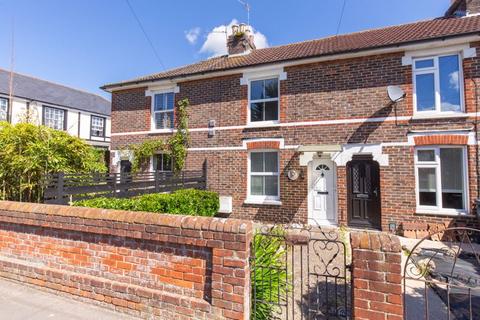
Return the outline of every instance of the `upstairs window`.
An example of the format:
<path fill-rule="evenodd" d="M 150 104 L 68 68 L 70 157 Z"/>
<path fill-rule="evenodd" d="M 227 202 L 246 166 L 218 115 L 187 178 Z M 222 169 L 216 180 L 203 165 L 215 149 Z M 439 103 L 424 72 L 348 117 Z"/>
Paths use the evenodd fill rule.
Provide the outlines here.
<path fill-rule="evenodd" d="M 251 123 L 266 122 L 278 122 L 279 118 L 279 82 L 278 78 L 270 78 L 272 79 L 255 80 L 250 82 L 249 104 L 250 106 L 250 115 L 249 119 Z"/>
<path fill-rule="evenodd" d="M 172 170 L 172 166 L 173 162 L 172 161 L 172 157 L 168 154 L 157 154 L 153 156 L 153 170 L 156 171 L 167 172 L 171 172 Z"/>
<path fill-rule="evenodd" d="M 260 200 L 279 200 L 279 167 L 278 152 L 272 152 L 250 152 L 250 165 L 249 169 L 250 175 L 250 183 L 249 198 Z"/>
<path fill-rule="evenodd" d="M 464 147 L 452 147 L 423 147 L 416 150 L 415 164 L 417 177 L 417 198 L 418 208 L 421 210 L 443 213 L 441 212 L 462 212 L 466 211 L 466 168 L 466 153 Z"/>
<path fill-rule="evenodd" d="M 105 135 L 105 118 L 91 115 L 91 136 L 94 137 L 104 137 Z"/>
<path fill-rule="evenodd" d="M 66 110 L 50 107 L 44 106 L 43 109 L 43 116 L 42 123 L 46 126 L 56 130 L 66 130 Z"/>
<path fill-rule="evenodd" d="M 153 126 L 155 130 L 164 129 L 170 129 L 174 127 L 174 92 L 167 92 L 169 93 L 154 94 L 153 119 Z"/>
<path fill-rule="evenodd" d="M 463 82 L 460 64 L 461 60 L 458 54 L 448 55 L 423 58 L 418 58 L 413 61 L 414 93 L 414 104 L 416 113 L 434 113 L 463 112 Z"/>
<path fill-rule="evenodd" d="M 8 121 L 8 99 L 4 98 L 0 98 L 0 121 Z"/>

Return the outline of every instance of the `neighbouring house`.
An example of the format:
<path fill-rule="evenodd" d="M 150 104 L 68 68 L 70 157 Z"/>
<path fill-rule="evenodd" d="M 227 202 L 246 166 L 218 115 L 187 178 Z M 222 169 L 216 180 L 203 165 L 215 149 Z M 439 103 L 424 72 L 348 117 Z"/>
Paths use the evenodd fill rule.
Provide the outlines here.
<path fill-rule="evenodd" d="M 228 216 L 272 222 L 308 222 L 329 225 L 344 224 L 350 226 L 388 230 L 401 229 L 404 222 L 478 225 L 475 201 L 479 196 L 478 111 L 480 83 L 480 0 L 453 1 L 444 17 L 263 49 L 255 49 L 248 27 L 235 25 L 228 42 L 228 55 L 213 58 L 193 64 L 127 81 L 107 84 L 101 88 L 112 93 L 112 146 L 111 169 L 117 171 L 128 165 L 132 155 L 118 150 L 147 139 L 164 139 L 174 132 L 176 101 L 187 97 L 191 104 L 188 111 L 191 138 L 186 165 L 187 170 L 200 169 L 208 159 L 208 187 L 222 195 L 222 211 Z M 168 158 L 160 154 L 152 158 L 151 169 L 165 171 L 171 168 Z"/>
<path fill-rule="evenodd" d="M 14 124 L 21 122 L 27 122 L 44 125 L 55 129 L 65 131 L 84 140 L 89 144 L 109 151 L 111 124 L 111 105 L 109 101 L 98 95 L 82 91 L 48 81 L 29 76 L 0 69 L 0 121 L 7 121 Z"/>

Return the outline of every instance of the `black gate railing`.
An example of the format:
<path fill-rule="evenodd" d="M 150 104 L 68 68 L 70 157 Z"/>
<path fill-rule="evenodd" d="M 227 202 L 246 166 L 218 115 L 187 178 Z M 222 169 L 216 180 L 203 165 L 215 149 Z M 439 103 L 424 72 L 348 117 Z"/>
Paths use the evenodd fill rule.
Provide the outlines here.
<path fill-rule="evenodd" d="M 315 320 L 320 319 L 351 319 L 351 292 L 350 251 L 342 237 L 343 233 L 340 229 L 323 230 L 319 227 L 313 227 L 309 226 L 300 228 L 274 226 L 261 228 L 255 235 L 252 244 L 251 271 L 252 293 L 252 320 L 275 319 Z"/>
<path fill-rule="evenodd" d="M 426 320 L 460 319 L 465 320 L 480 319 L 480 230 L 469 228 L 458 227 L 446 229 L 432 234 L 419 241 L 410 249 L 404 248 L 408 253 L 404 267 L 403 275 L 404 311 L 405 319 Z"/>
<path fill-rule="evenodd" d="M 206 189 L 206 169 L 202 170 L 194 171 L 183 171 L 176 175 L 170 172 L 148 172 L 135 174 L 127 173 L 115 173 L 73 174 L 59 173 L 50 175 L 46 177 L 44 192 L 44 202 L 51 204 L 67 204 L 71 201 L 76 201 L 96 197 L 115 197 L 122 198 L 151 193 L 171 192 L 180 189 L 192 188 L 197 189 Z"/>

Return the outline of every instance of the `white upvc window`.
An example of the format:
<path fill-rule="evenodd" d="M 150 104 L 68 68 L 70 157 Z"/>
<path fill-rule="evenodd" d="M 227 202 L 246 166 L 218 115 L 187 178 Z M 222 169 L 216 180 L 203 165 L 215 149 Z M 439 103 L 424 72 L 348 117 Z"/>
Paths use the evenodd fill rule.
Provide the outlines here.
<path fill-rule="evenodd" d="M 96 116 L 92 115 L 91 118 L 91 136 L 94 137 L 104 137 L 105 135 L 105 118 L 103 117 Z"/>
<path fill-rule="evenodd" d="M 53 107 L 43 106 L 43 118 L 42 123 L 46 126 L 56 130 L 61 130 L 65 131 L 67 129 L 66 120 L 66 110 L 55 108 Z"/>
<path fill-rule="evenodd" d="M 414 113 L 418 115 L 439 114 L 451 114 L 464 112 L 464 94 L 463 75 L 461 65 L 462 60 L 460 54 L 449 54 L 418 58 L 413 59 L 413 78 L 414 90 L 413 94 L 414 108 Z"/>
<path fill-rule="evenodd" d="M 273 124 L 279 122 L 279 99 L 280 95 L 279 84 L 279 77 L 271 77 L 269 78 L 257 79 L 249 81 L 249 93 L 248 124 Z"/>
<path fill-rule="evenodd" d="M 152 167 L 153 171 L 167 172 L 171 172 L 172 170 L 173 164 L 173 160 L 171 156 L 171 155 L 165 153 L 161 153 L 159 154 L 155 154 L 152 158 Z"/>
<path fill-rule="evenodd" d="M 279 201 L 280 197 L 280 186 L 279 179 L 280 175 L 279 170 L 279 153 L 276 151 L 256 151 L 249 152 L 248 171 L 248 193 L 247 200 L 259 203 L 271 201 Z"/>
<path fill-rule="evenodd" d="M 0 98 L 0 121 L 8 121 L 8 99 L 4 98 Z"/>
<path fill-rule="evenodd" d="M 468 204 L 467 185 L 467 156 L 465 147 L 458 146 L 430 146 L 426 147 L 417 147 L 415 151 L 415 168 L 417 199 L 417 211 L 421 213 L 456 214 L 467 213 Z"/>
<path fill-rule="evenodd" d="M 163 93 L 158 93 L 154 94 L 153 98 L 152 115 L 152 130 L 170 129 L 174 129 L 174 92 L 165 92 Z"/>

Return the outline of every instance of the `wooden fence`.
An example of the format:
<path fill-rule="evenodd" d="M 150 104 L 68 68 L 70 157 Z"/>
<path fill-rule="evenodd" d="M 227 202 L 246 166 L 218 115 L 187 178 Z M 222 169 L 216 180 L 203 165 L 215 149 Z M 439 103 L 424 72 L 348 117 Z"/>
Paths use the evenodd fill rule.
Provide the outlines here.
<path fill-rule="evenodd" d="M 194 188 L 195 189 L 206 189 L 206 166 L 203 170 L 193 171 L 183 171 L 176 175 L 170 172 L 150 172 L 133 174 L 129 173 L 105 173 L 83 174 L 74 174 L 60 173 L 49 175 L 46 179 L 46 183 L 44 191 L 44 203 L 53 204 L 67 204 L 71 201 L 75 201 L 97 197 L 112 197 L 125 198 L 143 194 L 171 192 L 180 189 Z"/>

